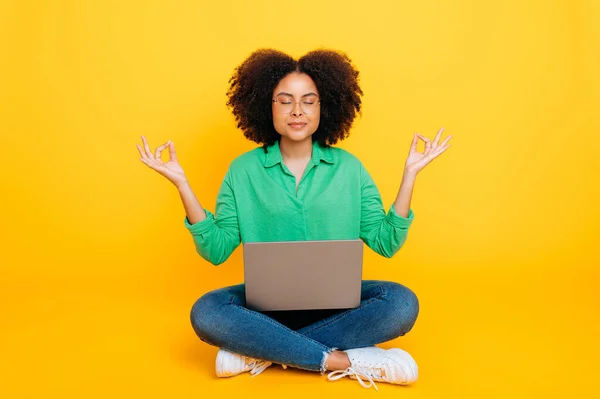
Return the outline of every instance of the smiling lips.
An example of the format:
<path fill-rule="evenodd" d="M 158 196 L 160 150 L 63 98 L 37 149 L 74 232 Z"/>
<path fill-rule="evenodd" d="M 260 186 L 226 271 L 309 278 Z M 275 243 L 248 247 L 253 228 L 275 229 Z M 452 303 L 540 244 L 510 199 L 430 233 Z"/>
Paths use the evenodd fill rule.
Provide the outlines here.
<path fill-rule="evenodd" d="M 307 123 L 291 123 L 288 125 L 295 129 L 299 129 L 303 128 L 306 124 Z"/>

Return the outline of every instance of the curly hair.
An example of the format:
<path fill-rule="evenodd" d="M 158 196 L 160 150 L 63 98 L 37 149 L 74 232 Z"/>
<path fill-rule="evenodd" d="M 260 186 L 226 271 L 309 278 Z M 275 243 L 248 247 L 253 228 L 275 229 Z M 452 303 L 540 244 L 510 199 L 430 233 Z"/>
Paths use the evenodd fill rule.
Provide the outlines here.
<path fill-rule="evenodd" d="M 268 48 L 256 50 L 236 68 L 229 82 L 227 107 L 231 108 L 238 127 L 242 130 L 246 138 L 263 145 L 264 150 L 278 140 L 281 135 L 274 129 L 271 106 L 273 91 L 281 79 L 292 72 L 306 73 L 316 84 L 321 102 L 319 126 L 313 135 L 313 141 L 317 141 L 323 146 L 328 146 L 346 138 L 357 113 L 361 115 L 361 98 L 363 94 L 358 79 L 359 72 L 345 53 L 333 50 L 320 49 L 309 52 L 297 60 L 280 51 Z"/>

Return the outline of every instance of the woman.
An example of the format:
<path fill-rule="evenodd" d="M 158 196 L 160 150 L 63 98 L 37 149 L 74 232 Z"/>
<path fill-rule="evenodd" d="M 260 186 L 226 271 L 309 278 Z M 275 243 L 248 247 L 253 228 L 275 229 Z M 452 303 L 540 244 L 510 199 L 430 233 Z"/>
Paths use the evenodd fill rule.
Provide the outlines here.
<path fill-rule="evenodd" d="M 259 49 L 236 68 L 230 80 L 227 105 L 232 109 L 238 126 L 247 138 L 262 145 L 233 159 L 221 185 L 214 215 L 199 204 L 177 159 L 173 142 L 168 141 L 152 152 L 144 136 L 142 146 L 137 145 L 143 163 L 162 174 L 178 188 L 186 213 L 184 224 L 192 235 L 197 252 L 214 265 L 224 263 L 241 242 L 346 239 L 361 238 L 371 249 L 385 257 L 392 257 L 405 242 L 414 214 L 409 206 L 417 173 L 448 148 L 451 135 L 439 144 L 443 127 L 432 142 L 419 134 L 414 134 L 397 198 L 386 214 L 378 190 L 369 174 L 358 159 L 348 152 L 331 146 L 347 137 L 356 113 L 360 113 L 362 91 L 358 83 L 358 73 L 345 53 L 323 49 L 310 52 L 297 60 L 277 50 Z M 410 289 L 398 283 L 378 280 L 363 280 L 360 307 L 352 309 L 258 312 L 245 307 L 244 283 L 207 292 L 193 304 L 190 319 L 195 332 L 202 341 L 220 348 L 216 361 L 217 376 L 226 377 L 249 371 L 255 376 L 273 363 L 324 373 L 331 369 L 328 378 L 332 380 L 347 376 L 356 379 L 365 387 L 376 386 L 374 380 L 408 385 L 417 379 L 417 365 L 408 353 L 398 348 L 386 350 L 374 345 L 406 334 L 414 326 L 419 308 L 417 297 Z M 425 142 L 425 153 L 417 153 L 418 138 Z M 170 155 L 168 163 L 161 160 L 161 154 L 168 146 Z"/>

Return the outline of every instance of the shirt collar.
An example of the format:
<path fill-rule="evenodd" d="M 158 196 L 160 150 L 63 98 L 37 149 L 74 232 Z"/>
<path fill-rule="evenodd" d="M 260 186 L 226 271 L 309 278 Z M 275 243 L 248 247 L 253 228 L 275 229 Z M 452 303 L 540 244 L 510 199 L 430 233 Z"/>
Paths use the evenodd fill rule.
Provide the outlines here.
<path fill-rule="evenodd" d="M 334 159 L 333 152 L 331 147 L 322 147 L 317 141 L 313 141 L 313 145 L 311 161 L 313 164 L 318 165 L 322 161 L 332 164 L 334 163 Z M 264 167 L 270 167 L 282 162 L 282 156 L 280 150 L 279 143 L 279 139 L 275 143 L 267 147 L 267 152 L 264 156 Z"/>

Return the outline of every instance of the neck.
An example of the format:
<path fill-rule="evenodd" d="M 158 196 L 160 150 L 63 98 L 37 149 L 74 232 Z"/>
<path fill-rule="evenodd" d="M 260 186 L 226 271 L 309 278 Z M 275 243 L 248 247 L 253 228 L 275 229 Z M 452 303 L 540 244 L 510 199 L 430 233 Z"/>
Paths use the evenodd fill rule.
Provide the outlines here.
<path fill-rule="evenodd" d="M 304 140 L 300 141 L 295 141 L 291 140 L 284 136 L 281 136 L 279 144 L 281 154 L 284 161 L 298 161 L 310 159 L 312 155 L 312 148 L 313 144 L 311 135 Z"/>

